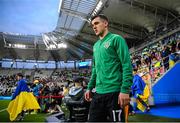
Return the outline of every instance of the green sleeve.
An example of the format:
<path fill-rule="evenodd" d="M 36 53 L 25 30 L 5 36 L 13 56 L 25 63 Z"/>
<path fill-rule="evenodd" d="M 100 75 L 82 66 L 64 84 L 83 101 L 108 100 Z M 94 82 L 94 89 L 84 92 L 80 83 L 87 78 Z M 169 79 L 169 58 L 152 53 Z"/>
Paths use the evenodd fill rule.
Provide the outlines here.
<path fill-rule="evenodd" d="M 88 86 L 87 90 L 91 90 L 95 87 L 96 81 L 96 72 L 95 63 L 95 59 L 93 58 L 92 68 L 92 72 L 90 80 L 88 84 Z"/>
<path fill-rule="evenodd" d="M 119 90 L 123 93 L 129 93 L 131 88 L 132 82 L 133 84 L 132 78 L 133 80 L 132 70 L 132 66 L 129 53 L 128 47 L 124 39 L 125 38 L 123 38 L 119 36 L 117 36 L 115 40 L 115 43 L 116 51 L 120 60 L 122 69 L 122 81 L 121 90 Z"/>

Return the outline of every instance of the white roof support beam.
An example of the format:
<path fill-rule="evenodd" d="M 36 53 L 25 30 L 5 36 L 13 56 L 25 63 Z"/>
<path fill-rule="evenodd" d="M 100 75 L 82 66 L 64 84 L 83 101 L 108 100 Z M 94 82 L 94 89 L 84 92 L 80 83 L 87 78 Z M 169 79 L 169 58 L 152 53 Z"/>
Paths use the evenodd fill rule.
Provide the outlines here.
<path fill-rule="evenodd" d="M 77 11 L 69 10 L 71 9 L 61 8 L 61 11 L 66 14 L 71 16 L 76 17 L 88 22 L 87 18 L 88 16 L 88 15 Z"/>

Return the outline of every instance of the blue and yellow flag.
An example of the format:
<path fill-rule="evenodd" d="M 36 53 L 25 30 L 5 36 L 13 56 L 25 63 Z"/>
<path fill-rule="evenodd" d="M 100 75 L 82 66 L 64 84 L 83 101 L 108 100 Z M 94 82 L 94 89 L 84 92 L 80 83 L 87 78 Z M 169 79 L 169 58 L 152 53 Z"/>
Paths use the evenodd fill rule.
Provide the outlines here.
<path fill-rule="evenodd" d="M 147 85 L 146 84 L 139 75 L 135 75 L 133 79 L 133 84 L 131 88 L 132 90 L 132 96 L 137 99 L 137 108 L 144 112 L 147 106 L 148 96 L 149 98 L 150 92 L 150 91 Z"/>
<path fill-rule="evenodd" d="M 25 111 L 33 109 L 40 109 L 40 107 L 37 101 L 32 92 L 30 92 L 30 90 L 27 85 L 25 80 L 24 79 L 20 79 L 22 80 L 18 81 L 18 84 L 14 94 L 13 94 L 11 102 L 10 102 L 8 107 L 7 110 L 10 116 L 10 120 L 13 121 L 15 120 L 19 113 L 22 113 L 20 112 Z"/>

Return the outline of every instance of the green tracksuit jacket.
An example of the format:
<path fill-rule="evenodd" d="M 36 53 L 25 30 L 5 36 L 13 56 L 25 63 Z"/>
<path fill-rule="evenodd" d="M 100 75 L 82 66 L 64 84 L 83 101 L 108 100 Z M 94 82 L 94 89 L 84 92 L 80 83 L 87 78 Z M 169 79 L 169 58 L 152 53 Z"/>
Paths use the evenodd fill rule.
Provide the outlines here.
<path fill-rule="evenodd" d="M 109 32 L 103 39 L 97 41 L 95 44 L 93 48 L 93 56 L 92 73 L 90 81 L 88 84 L 88 90 L 92 90 L 95 86 L 96 92 L 96 93 L 103 94 L 114 92 L 130 93 L 130 88 L 132 84 L 132 77 L 133 79 L 132 72 L 132 67 L 129 53 L 127 45 L 124 39 L 120 36 Z"/>

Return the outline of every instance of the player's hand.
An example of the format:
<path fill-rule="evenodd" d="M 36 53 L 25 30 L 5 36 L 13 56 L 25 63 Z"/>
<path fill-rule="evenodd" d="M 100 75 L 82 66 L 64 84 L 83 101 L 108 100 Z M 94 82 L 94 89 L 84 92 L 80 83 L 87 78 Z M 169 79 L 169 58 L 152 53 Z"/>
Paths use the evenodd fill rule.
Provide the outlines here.
<path fill-rule="evenodd" d="M 121 108 L 123 108 L 130 103 L 130 99 L 129 94 L 121 93 L 120 93 L 118 97 L 118 104 L 119 104 Z"/>
<path fill-rule="evenodd" d="M 85 93 L 85 100 L 88 101 L 88 102 L 92 100 L 92 94 L 90 90 L 87 90 Z"/>

